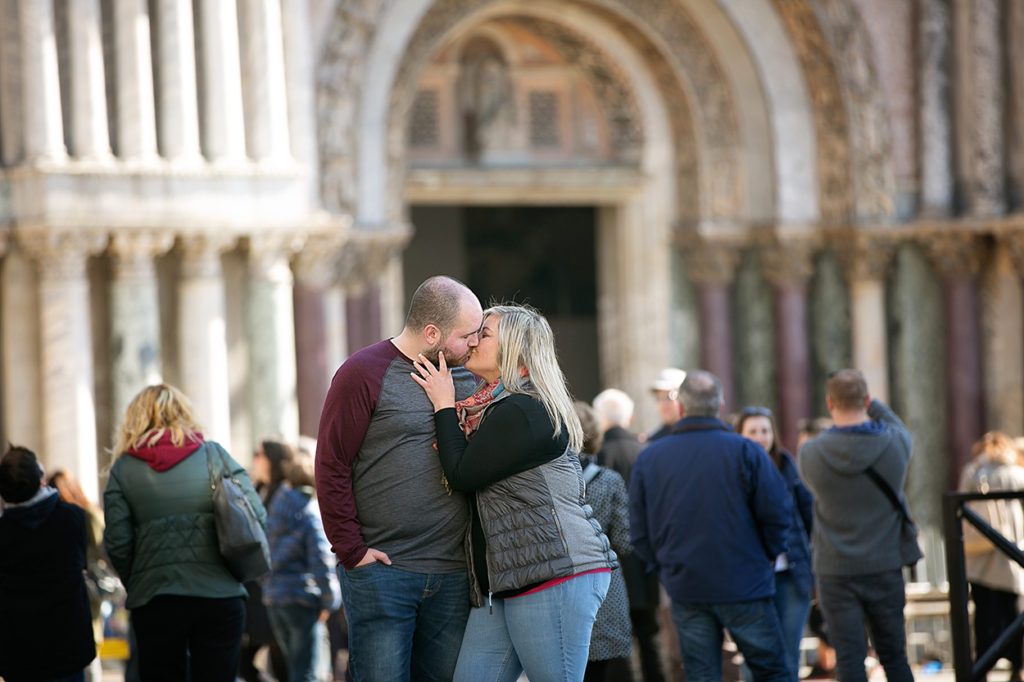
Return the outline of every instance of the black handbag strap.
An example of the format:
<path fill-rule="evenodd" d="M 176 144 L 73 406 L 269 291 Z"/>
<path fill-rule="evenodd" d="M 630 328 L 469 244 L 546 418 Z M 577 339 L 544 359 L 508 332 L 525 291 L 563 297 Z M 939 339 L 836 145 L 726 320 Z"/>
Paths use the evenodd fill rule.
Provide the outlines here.
<path fill-rule="evenodd" d="M 899 500 L 896 494 L 891 487 L 873 467 L 868 467 L 864 472 L 881 490 L 889 500 L 905 522 L 913 523 L 906 509 Z"/>

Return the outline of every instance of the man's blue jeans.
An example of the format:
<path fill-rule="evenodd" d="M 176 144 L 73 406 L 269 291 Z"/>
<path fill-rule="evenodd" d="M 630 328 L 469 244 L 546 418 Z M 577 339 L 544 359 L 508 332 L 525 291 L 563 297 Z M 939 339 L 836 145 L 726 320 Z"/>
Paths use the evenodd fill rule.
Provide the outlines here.
<path fill-rule="evenodd" d="M 864 662 L 867 651 L 865 624 L 869 627 L 873 645 L 889 682 L 914 682 L 906 655 L 904 620 L 905 590 L 902 568 L 884 572 L 862 575 L 817 576 L 818 600 L 828 628 L 830 644 L 836 649 L 838 676 L 844 682 L 866 682 L 867 678 Z"/>
<path fill-rule="evenodd" d="M 286 658 L 289 682 L 315 682 L 319 661 L 319 644 L 327 633 L 324 624 L 319 621 L 320 608 L 295 604 L 282 605 L 272 604 L 267 606 L 267 611 L 273 633 Z"/>
<path fill-rule="evenodd" d="M 564 682 L 582 680 L 586 667 L 591 633 L 597 612 L 606 595 L 610 582 L 610 572 L 602 571 L 582 575 L 533 593 L 505 599 L 494 599 L 492 604 L 472 609 L 454 678 L 455 682 L 515 682 L 523 671 L 531 682 Z"/>
<path fill-rule="evenodd" d="M 731 603 L 715 604 L 671 601 L 672 614 L 677 630 L 687 682 L 720 682 L 722 678 L 722 658 L 723 628 L 728 630 L 750 669 L 755 682 L 792 682 L 784 658 L 781 630 L 774 602 L 769 598 Z"/>
<path fill-rule="evenodd" d="M 356 682 L 389 682 L 450 680 L 453 675 L 470 608 L 467 574 L 416 574 L 377 562 L 349 570 L 338 568 L 349 633 L 349 668 Z"/>

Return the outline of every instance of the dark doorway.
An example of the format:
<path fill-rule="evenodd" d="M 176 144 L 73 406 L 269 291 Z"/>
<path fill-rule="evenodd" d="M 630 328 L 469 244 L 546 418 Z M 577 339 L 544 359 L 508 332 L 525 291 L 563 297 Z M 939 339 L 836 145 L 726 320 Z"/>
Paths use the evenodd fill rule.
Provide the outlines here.
<path fill-rule="evenodd" d="M 411 219 L 416 231 L 404 258 L 404 275 L 407 299 L 422 280 L 434 274 L 448 274 L 464 281 L 476 292 L 485 307 L 492 303 L 513 301 L 533 305 L 547 317 L 554 331 L 561 364 L 575 397 L 589 402 L 600 389 L 597 349 L 595 211 L 593 207 L 559 206 L 412 206 Z"/>

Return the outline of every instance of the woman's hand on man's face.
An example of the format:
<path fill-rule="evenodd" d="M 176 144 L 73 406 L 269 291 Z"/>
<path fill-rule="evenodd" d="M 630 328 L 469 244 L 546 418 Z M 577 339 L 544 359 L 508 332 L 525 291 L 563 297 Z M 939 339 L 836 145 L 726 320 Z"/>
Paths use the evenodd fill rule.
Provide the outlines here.
<path fill-rule="evenodd" d="M 420 353 L 413 362 L 417 372 L 411 373 L 412 378 L 424 389 L 436 412 L 442 409 L 455 406 L 455 392 L 452 378 L 442 350 L 438 356 L 438 367 L 434 368 L 434 364 Z"/>

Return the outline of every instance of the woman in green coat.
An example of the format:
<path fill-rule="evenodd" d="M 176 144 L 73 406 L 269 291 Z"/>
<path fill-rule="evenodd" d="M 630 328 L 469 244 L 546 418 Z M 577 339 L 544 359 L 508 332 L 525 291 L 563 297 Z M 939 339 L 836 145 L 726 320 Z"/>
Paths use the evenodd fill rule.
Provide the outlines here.
<path fill-rule="evenodd" d="M 104 495 L 106 522 L 104 542 L 109 557 L 125 585 L 137 641 L 141 679 L 148 681 L 234 682 L 245 619 L 245 587 L 229 572 L 218 551 L 207 456 L 218 462 L 219 444 L 205 441 L 194 419 L 189 401 L 177 388 L 161 383 L 143 389 L 128 406 L 114 449 L 115 460 Z M 228 456 L 228 465 L 243 487 L 263 523 L 266 513 L 244 469 Z"/>

